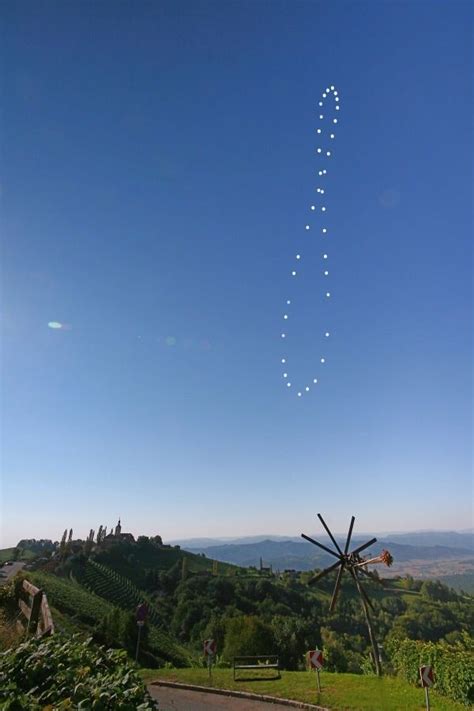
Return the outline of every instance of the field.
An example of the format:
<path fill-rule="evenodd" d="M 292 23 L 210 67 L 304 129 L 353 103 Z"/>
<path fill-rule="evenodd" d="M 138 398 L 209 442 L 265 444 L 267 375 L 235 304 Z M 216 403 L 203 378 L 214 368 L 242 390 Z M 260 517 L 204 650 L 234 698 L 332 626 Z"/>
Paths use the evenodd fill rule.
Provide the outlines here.
<path fill-rule="evenodd" d="M 402 680 L 389 677 L 381 678 L 350 674 L 321 673 L 322 692 L 318 695 L 315 674 L 308 672 L 282 672 L 281 680 L 255 681 L 233 681 L 232 669 L 214 669 L 210 683 L 207 669 L 158 670 L 146 670 L 142 672 L 143 678 L 149 683 L 158 679 L 198 685 L 252 692 L 327 706 L 332 711 L 421 711 L 426 708 L 423 690 L 409 685 Z M 430 691 L 431 711 L 466 711 L 466 707 Z"/>

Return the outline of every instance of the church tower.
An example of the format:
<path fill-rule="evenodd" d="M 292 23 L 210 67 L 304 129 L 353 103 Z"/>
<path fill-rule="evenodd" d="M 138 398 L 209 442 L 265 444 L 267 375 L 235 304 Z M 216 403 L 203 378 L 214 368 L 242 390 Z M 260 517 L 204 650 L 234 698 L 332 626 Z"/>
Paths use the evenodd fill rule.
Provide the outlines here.
<path fill-rule="evenodd" d="M 120 537 L 121 533 L 121 524 L 120 517 L 117 524 L 117 525 L 115 528 L 115 534 L 114 532 L 115 537 Z"/>

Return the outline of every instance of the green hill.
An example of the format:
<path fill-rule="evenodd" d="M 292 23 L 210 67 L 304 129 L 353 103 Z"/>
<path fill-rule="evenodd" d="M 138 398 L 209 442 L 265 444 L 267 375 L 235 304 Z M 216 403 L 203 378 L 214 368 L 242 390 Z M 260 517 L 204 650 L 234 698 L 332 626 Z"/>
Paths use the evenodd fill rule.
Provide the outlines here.
<path fill-rule="evenodd" d="M 374 673 L 365 617 L 357 591 L 350 576 L 343 576 L 337 608 L 331 614 L 329 607 L 334 581 L 330 575 L 311 586 L 312 572 L 273 575 L 267 571 L 248 570 L 225 564 L 144 538 L 137 540 L 110 540 L 89 550 L 83 542 L 74 542 L 27 575 L 48 594 L 57 628 L 69 632 L 79 630 L 93 635 L 98 642 L 125 649 L 133 656 L 135 648 L 137 629 L 134 613 L 138 603 L 145 602 L 149 605 L 149 617 L 143 633 L 140 663 L 149 667 L 164 666 L 167 661 L 176 667 L 202 666 L 202 640 L 211 637 L 217 640 L 220 663 L 225 666 L 235 654 L 278 653 L 283 670 L 303 671 L 306 650 L 318 647 L 324 650 L 326 670 L 332 673 L 365 675 Z M 441 675 L 441 660 L 452 647 L 455 670 L 443 676 L 443 693 L 457 700 L 470 698 L 470 682 L 464 671 L 463 660 L 472 658 L 472 639 L 468 635 L 474 627 L 474 609 L 472 597 L 460 594 L 436 581 L 420 581 L 408 577 L 378 581 L 364 578 L 364 586 L 372 602 L 371 617 L 376 639 L 382 646 L 383 666 L 386 674 L 403 673 L 410 684 L 416 679 L 418 654 L 432 654 Z M 412 642 L 410 667 L 405 669 L 395 652 L 405 640 Z M 426 642 L 433 647 L 418 647 Z"/>

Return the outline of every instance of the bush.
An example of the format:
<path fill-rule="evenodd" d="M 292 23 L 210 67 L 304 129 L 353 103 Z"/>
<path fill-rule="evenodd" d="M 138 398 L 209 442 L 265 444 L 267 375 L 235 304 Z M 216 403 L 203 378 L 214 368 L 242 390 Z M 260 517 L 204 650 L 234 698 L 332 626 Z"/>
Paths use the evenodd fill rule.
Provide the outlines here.
<path fill-rule="evenodd" d="M 273 633 L 271 627 L 262 622 L 257 616 L 238 616 L 228 619 L 226 626 L 225 643 L 223 657 L 224 661 L 232 661 L 233 657 L 244 655 L 250 656 L 275 654 L 275 642 Z"/>
<path fill-rule="evenodd" d="M 465 632 L 462 641 L 450 646 L 447 642 L 434 643 L 407 639 L 403 640 L 392 639 L 386 646 L 386 650 L 390 657 L 391 662 L 395 671 L 410 683 L 419 684 L 419 666 L 428 664 L 432 666 L 435 674 L 435 687 L 438 691 L 454 700 L 469 705 L 474 701 L 474 642 Z"/>
<path fill-rule="evenodd" d="M 0 654 L 0 706 L 1 710 L 27 709 L 31 711 L 38 711 L 45 708 L 94 710 L 101 711 L 152 711 L 156 707 L 137 674 L 127 661 L 125 652 L 95 646 L 90 639 L 82 640 L 76 636 L 66 638 L 59 634 L 40 640 L 31 639 L 15 648 Z"/>

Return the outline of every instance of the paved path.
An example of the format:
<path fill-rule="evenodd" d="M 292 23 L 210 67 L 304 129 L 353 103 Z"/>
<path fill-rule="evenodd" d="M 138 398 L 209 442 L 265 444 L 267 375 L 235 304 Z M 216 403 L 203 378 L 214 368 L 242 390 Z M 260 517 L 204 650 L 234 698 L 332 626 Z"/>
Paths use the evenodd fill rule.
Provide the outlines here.
<path fill-rule="evenodd" d="M 226 696 L 216 694 L 199 692 L 151 685 L 148 689 L 153 698 L 159 702 L 159 711 L 289 711 L 290 707 L 284 705 Z"/>
<path fill-rule="evenodd" d="M 25 562 L 16 561 L 12 563 L 12 565 L 0 567 L 0 572 L 4 574 L 0 576 L 0 586 L 8 581 L 7 580 L 18 572 L 25 566 Z"/>

